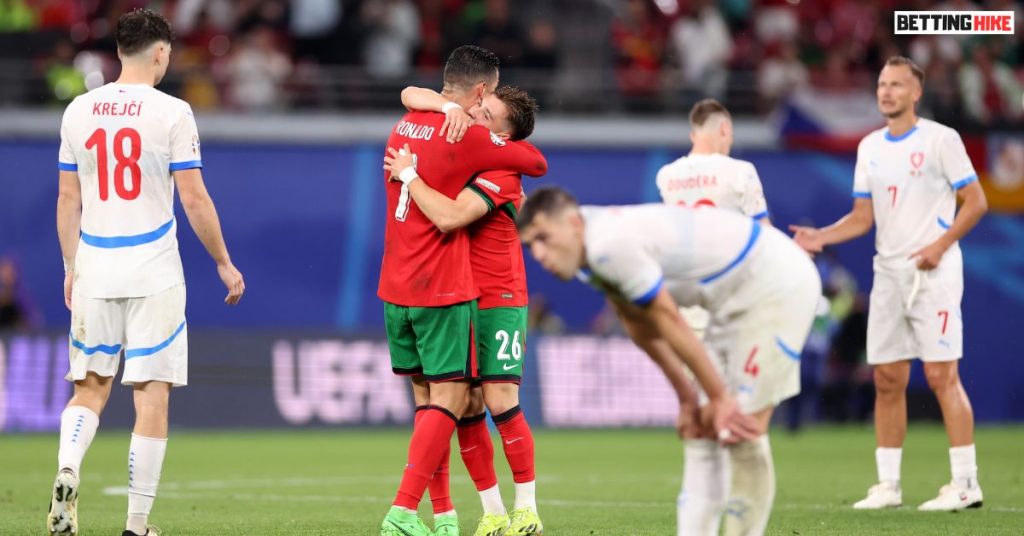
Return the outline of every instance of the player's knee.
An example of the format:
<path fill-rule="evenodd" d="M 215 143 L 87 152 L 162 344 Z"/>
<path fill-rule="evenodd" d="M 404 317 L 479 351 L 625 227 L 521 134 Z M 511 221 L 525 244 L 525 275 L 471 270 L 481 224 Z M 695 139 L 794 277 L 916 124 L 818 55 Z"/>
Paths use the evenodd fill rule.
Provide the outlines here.
<path fill-rule="evenodd" d="M 511 383 L 492 383 L 490 384 L 484 384 L 483 393 L 484 401 L 492 415 L 500 415 L 514 408 L 519 405 L 518 389 L 518 385 Z"/>
<path fill-rule="evenodd" d="M 939 391 L 957 387 L 959 380 L 958 374 L 955 362 L 953 362 L 951 367 L 949 363 L 926 363 L 924 367 L 925 377 L 930 388 L 934 391 Z"/>
<path fill-rule="evenodd" d="M 900 372 L 884 366 L 877 366 L 874 371 L 874 378 L 875 388 L 878 394 L 882 396 L 891 395 L 896 395 L 904 393 L 908 383 L 909 378 Z"/>

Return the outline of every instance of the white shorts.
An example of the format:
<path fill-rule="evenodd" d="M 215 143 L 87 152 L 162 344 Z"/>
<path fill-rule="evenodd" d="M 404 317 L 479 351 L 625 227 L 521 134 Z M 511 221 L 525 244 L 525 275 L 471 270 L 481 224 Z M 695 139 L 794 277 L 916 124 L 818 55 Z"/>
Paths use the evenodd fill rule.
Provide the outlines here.
<path fill-rule="evenodd" d="M 724 380 L 730 393 L 736 398 L 741 410 L 748 415 L 778 404 L 800 392 L 800 356 L 814 320 L 821 293 L 820 277 L 811 259 L 786 237 L 765 231 L 763 243 L 753 252 L 744 279 L 713 314 L 704 338 L 706 347 Z"/>
<path fill-rule="evenodd" d="M 874 280 L 870 296 L 867 336 L 867 361 L 871 365 L 883 364 L 918 358 L 924 361 L 938 362 L 956 360 L 962 356 L 963 324 L 960 304 L 963 292 L 963 275 L 962 256 L 959 248 L 950 248 L 943 257 L 938 267 L 929 271 L 917 270 L 911 259 L 901 268 L 884 267 L 876 260 Z"/>
<path fill-rule="evenodd" d="M 117 374 L 122 350 L 125 356 L 125 367 L 121 384 L 129 385 L 150 381 L 160 381 L 169 383 L 176 387 L 187 385 L 187 329 L 185 319 L 186 291 L 183 283 L 153 295 L 136 298 L 100 299 L 85 297 L 73 292 L 69 347 L 70 369 L 65 378 L 70 381 L 84 380 L 89 371 L 103 377 L 112 377 Z"/>

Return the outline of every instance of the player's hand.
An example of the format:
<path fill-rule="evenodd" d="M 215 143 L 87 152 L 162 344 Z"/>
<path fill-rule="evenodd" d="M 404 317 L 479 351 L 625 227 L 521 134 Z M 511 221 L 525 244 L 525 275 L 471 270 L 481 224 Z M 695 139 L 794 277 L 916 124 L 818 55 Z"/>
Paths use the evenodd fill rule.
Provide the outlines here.
<path fill-rule="evenodd" d="M 923 270 L 932 270 L 938 266 L 942 257 L 947 249 L 946 246 L 938 241 L 936 241 L 914 253 L 911 258 L 916 260 L 917 268 Z"/>
<path fill-rule="evenodd" d="M 803 249 L 807 252 L 813 255 L 822 251 L 824 246 L 824 241 L 819 230 L 815 228 L 795 225 L 790 225 L 789 230 L 794 233 L 794 241 Z"/>
<path fill-rule="evenodd" d="M 398 177 L 404 169 L 410 168 L 414 167 L 415 157 L 407 143 L 401 150 L 396 150 L 390 147 L 387 148 L 388 155 L 384 157 L 384 170 L 389 171 L 391 175 L 391 180 L 398 180 Z"/>
<path fill-rule="evenodd" d="M 447 132 L 446 141 L 449 143 L 455 143 L 461 141 L 469 127 L 473 124 L 474 120 L 465 110 L 460 107 L 452 107 L 446 114 L 445 121 L 439 131 L 439 135 L 445 136 Z"/>
<path fill-rule="evenodd" d="M 65 304 L 69 311 L 72 309 L 72 291 L 74 276 L 74 269 L 70 267 L 65 274 L 63 288 L 64 286 L 64 294 Z"/>
<path fill-rule="evenodd" d="M 726 445 L 738 443 L 742 441 L 755 439 L 760 433 L 757 421 L 754 417 L 741 413 L 737 403 L 731 396 L 724 394 L 711 400 L 707 407 L 709 411 L 709 415 L 720 442 Z"/>
<path fill-rule="evenodd" d="M 688 439 L 700 437 L 701 433 L 700 414 L 699 408 L 695 400 L 693 401 L 681 401 L 679 414 L 677 418 L 676 426 L 679 438 L 684 439 Z"/>
<path fill-rule="evenodd" d="M 224 301 L 228 305 L 236 305 L 240 300 L 245 290 L 244 280 L 242 275 L 232 263 L 228 262 L 217 265 L 218 274 L 228 291 L 228 293 Z"/>

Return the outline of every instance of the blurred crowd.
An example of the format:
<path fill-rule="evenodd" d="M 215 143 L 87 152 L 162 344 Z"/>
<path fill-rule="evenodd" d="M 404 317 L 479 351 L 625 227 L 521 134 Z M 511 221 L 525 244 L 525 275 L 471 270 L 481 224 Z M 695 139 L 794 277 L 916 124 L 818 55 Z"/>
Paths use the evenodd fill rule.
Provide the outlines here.
<path fill-rule="evenodd" d="M 1022 4 L 1013 0 L 945 0 L 437 0 L 0 0 L 0 39 L 15 34 L 34 36 L 28 47 L 47 86 L 46 100 L 64 102 L 86 89 L 116 77 L 117 62 L 111 33 L 120 12 L 145 5 L 167 14 L 178 34 L 168 87 L 197 107 L 245 110 L 342 108 L 359 109 L 382 107 L 376 94 L 411 83 L 437 85 L 446 54 L 461 43 L 475 43 L 497 52 L 503 63 L 503 78 L 537 93 L 545 107 L 563 111 L 683 112 L 700 97 L 717 97 L 741 114 L 763 114 L 773 110 L 796 90 L 869 91 L 884 59 L 895 54 L 909 55 L 927 70 L 928 83 L 924 103 L 938 120 L 989 125 L 1020 121 L 1024 46 Z M 893 36 L 893 9 L 1015 10 L 1018 30 L 1014 36 Z M 0 58 L 25 58 L 26 47 L 1 47 Z M 32 92 L 22 99 L 38 102 Z"/>

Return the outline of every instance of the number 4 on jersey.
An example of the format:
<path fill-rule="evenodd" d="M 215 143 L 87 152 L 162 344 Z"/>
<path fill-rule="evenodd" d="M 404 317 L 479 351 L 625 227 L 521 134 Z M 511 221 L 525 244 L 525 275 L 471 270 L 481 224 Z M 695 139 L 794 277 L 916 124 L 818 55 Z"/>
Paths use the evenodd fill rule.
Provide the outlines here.
<path fill-rule="evenodd" d="M 113 150 L 116 163 L 113 174 L 114 187 L 118 197 L 128 201 L 136 199 L 141 192 L 142 173 L 138 161 L 141 156 L 141 138 L 137 130 L 130 128 L 123 128 L 116 132 L 113 139 Z M 109 183 L 107 147 L 107 134 L 105 129 L 99 128 L 88 139 L 85 145 L 86 149 L 96 149 L 99 196 L 102 201 L 107 201 L 109 197 Z M 126 170 L 131 178 L 131 187 L 126 187 L 124 177 Z M 128 153 L 125 154 L 125 139 L 129 141 Z"/>

